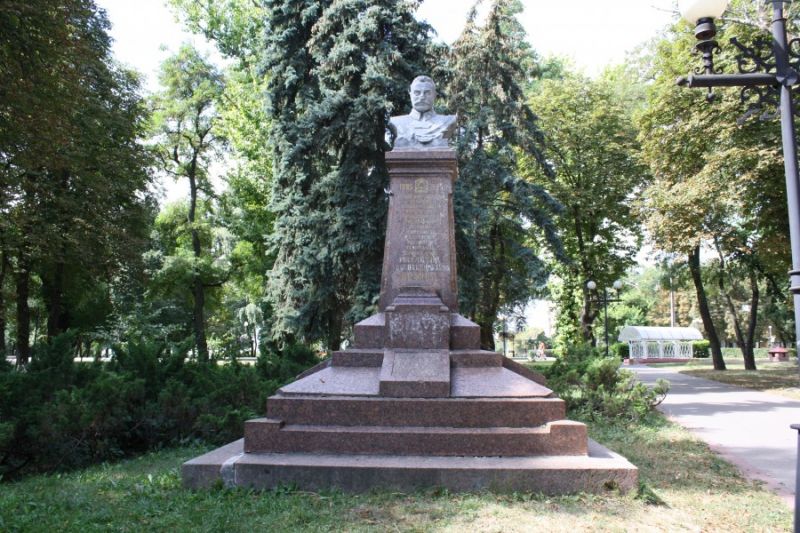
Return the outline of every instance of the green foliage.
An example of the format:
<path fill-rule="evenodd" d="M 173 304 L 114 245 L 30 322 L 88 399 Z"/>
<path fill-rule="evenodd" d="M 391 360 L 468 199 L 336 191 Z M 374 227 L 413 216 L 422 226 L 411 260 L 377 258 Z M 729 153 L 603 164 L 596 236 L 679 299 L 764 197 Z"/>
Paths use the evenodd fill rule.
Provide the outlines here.
<path fill-rule="evenodd" d="M 709 352 L 710 342 L 706 340 L 692 342 L 693 358 L 706 358 L 710 357 L 710 350 Z"/>
<path fill-rule="evenodd" d="M 715 89 L 715 101 L 710 104 L 704 101 L 704 91 L 693 91 L 674 85 L 675 76 L 687 74 L 697 64 L 690 52 L 694 38 L 688 25 L 673 26 L 653 47 L 648 70 L 642 77 L 653 81 L 648 85 L 647 106 L 638 119 L 643 158 L 650 167 L 655 179 L 646 191 L 642 208 L 648 229 L 658 249 L 691 256 L 691 264 L 699 264 L 700 249 L 714 249 L 721 273 L 711 281 L 717 287 L 735 338 L 751 368 L 755 367 L 752 355 L 756 327 L 749 324 L 751 317 L 741 315 L 742 299 L 749 305 L 756 321 L 762 290 L 758 285 L 766 280 L 769 293 L 768 304 L 776 327 L 782 330 L 786 326 L 777 309 L 776 281 L 789 266 L 784 191 L 784 176 L 779 125 L 773 120 L 740 120 L 748 109 L 740 102 L 740 89 Z M 730 14 L 721 25 L 719 38 L 723 43 L 734 37 L 747 46 L 762 38 L 767 38 L 772 11 L 769 5 L 733 1 Z M 716 368 L 724 368 L 719 346 L 725 328 L 718 315 L 702 303 L 700 307 Z M 736 71 L 736 62 L 730 54 L 722 53 L 716 63 L 722 71 Z M 710 298 L 710 286 L 694 275 L 698 299 Z M 771 103 L 764 108 L 748 115 L 775 111 Z M 709 134 L 709 125 L 713 125 L 713 134 Z"/>
<path fill-rule="evenodd" d="M 628 343 L 622 342 L 617 342 L 610 345 L 610 352 L 618 358 L 622 360 L 629 358 L 630 352 L 630 347 Z"/>
<path fill-rule="evenodd" d="M 587 345 L 568 346 L 560 358 L 546 370 L 547 383 L 567 404 L 568 409 L 576 416 L 587 419 L 602 419 L 614 422 L 627 422 L 640 420 L 653 410 L 665 397 L 669 389 L 669 383 L 661 379 L 652 389 L 637 381 L 633 373 L 620 368 L 620 360 L 616 357 L 605 358 L 595 349 Z"/>
<path fill-rule="evenodd" d="M 266 348 L 263 346 L 256 363 L 256 367 L 262 376 L 279 376 L 290 377 L 298 375 L 308 368 L 320 362 L 316 354 L 309 347 L 299 344 L 290 344 L 280 351 L 269 345 Z"/>
<path fill-rule="evenodd" d="M 241 62 L 246 64 L 255 60 L 259 52 L 263 48 L 267 21 L 262 3 L 248 0 L 170 0 L 170 4 L 181 13 L 190 30 L 203 34 L 206 38 L 215 42 L 220 51 L 228 57 L 237 58 Z"/>
<path fill-rule="evenodd" d="M 90 335 L 115 319 L 107 305 L 112 293 L 137 273 L 152 207 L 148 153 L 139 141 L 146 118 L 137 76 L 114 63 L 105 13 L 91 0 L 70 0 L 58 3 L 35 0 L 28 2 L 6 2 L 0 9 L 0 62 L 3 80 L 0 102 L 0 242 L 4 265 L 11 265 L 15 276 L 17 313 L 16 343 L 23 360 L 27 357 L 31 322 L 29 300 L 40 298 L 46 308 L 47 336 L 51 337 L 73 326 Z M 41 287 L 41 294 L 30 292 Z"/>
<path fill-rule="evenodd" d="M 188 277 L 179 287 L 192 301 L 192 324 L 198 360 L 204 362 L 210 360 L 206 329 L 206 299 L 208 287 L 217 287 L 223 283 L 224 275 L 214 275 L 214 270 L 222 270 L 208 251 L 210 247 L 201 237 L 203 230 L 207 230 L 208 221 L 203 215 L 208 215 L 208 210 L 203 210 L 203 199 L 214 196 L 209 174 L 209 166 L 220 157 L 225 141 L 220 132 L 217 105 L 224 91 L 224 76 L 194 48 L 185 44 L 178 52 L 163 63 L 159 77 L 163 90 L 153 96 L 151 104 L 152 110 L 151 138 L 152 148 L 160 163 L 161 170 L 174 179 L 186 180 L 189 187 L 188 207 L 184 225 L 177 228 L 183 230 L 187 242 L 185 247 L 177 249 L 176 255 L 164 258 L 178 264 Z"/>
<path fill-rule="evenodd" d="M 469 17 L 465 29 L 453 45 L 448 62 L 451 76 L 446 88 L 449 109 L 458 115 L 460 132 L 456 144 L 459 160 L 459 179 L 455 185 L 454 204 L 458 261 L 460 309 L 481 326 L 481 346 L 487 349 L 494 349 L 492 330 L 500 312 L 508 314 L 521 311 L 532 298 L 542 295 L 550 270 L 540 256 L 546 250 L 563 259 L 563 255 L 553 219 L 562 209 L 543 186 L 526 181 L 519 173 L 520 153 L 528 154 L 545 175 L 551 171 L 543 156 L 544 140 L 536 117 L 526 102 L 523 87 L 537 72 L 535 54 L 527 43 L 524 30 L 516 17 L 523 10 L 520 2 L 513 0 L 497 0 L 491 3 L 485 24 L 478 26 L 474 8 Z"/>
<path fill-rule="evenodd" d="M 170 354 L 162 343 L 142 340 L 115 347 L 115 359 L 109 363 L 77 364 L 73 362 L 75 335 L 67 333 L 37 346 L 31 363 L 25 373 L 5 367 L 0 374 L 0 475 L 8 476 L 31 470 L 59 470 L 115 458 L 192 440 L 221 444 L 241 437 L 243 421 L 262 414 L 267 397 L 279 386 L 318 361 L 313 352 L 302 346 L 266 353 L 255 367 L 237 364 L 207 365 L 186 362 L 183 355 Z"/>
<path fill-rule="evenodd" d="M 586 282 L 593 279 L 601 290 L 621 278 L 633 262 L 641 241 L 640 225 L 634 207 L 643 186 L 650 179 L 647 170 L 638 160 L 639 147 L 632 118 L 636 97 L 635 90 L 622 91 L 619 86 L 636 86 L 636 81 L 616 71 L 610 71 L 596 81 L 580 75 L 567 73 L 560 79 L 544 80 L 536 85 L 529 102 L 532 109 L 540 117 L 542 129 L 549 140 L 545 156 L 552 164 L 554 176 L 538 171 L 536 165 L 526 165 L 529 179 L 546 188 L 565 208 L 564 215 L 557 221 L 569 262 L 554 265 L 561 282 L 555 294 L 559 307 L 559 341 L 562 345 L 595 340 L 594 325 L 602 307 L 586 288 Z"/>

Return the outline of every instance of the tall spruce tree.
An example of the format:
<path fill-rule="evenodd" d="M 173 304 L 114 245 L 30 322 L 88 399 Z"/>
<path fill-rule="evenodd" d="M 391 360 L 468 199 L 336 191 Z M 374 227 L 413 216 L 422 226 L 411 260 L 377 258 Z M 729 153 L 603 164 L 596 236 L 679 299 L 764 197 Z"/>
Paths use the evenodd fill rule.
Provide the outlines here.
<path fill-rule="evenodd" d="M 393 111 L 406 108 L 408 85 L 415 75 L 426 71 L 429 29 L 414 18 L 417 1 L 379 0 L 268 0 L 265 5 L 269 22 L 268 41 L 264 62 L 268 83 L 270 117 L 273 121 L 274 177 L 272 208 L 276 215 L 274 238 L 276 261 L 269 278 L 269 294 L 274 310 L 273 336 L 280 339 L 323 340 L 329 349 L 338 349 L 348 324 L 366 315 L 374 304 L 379 286 L 386 205 L 383 190 L 387 181 L 384 160 L 386 123 Z"/>
<path fill-rule="evenodd" d="M 526 42 L 524 30 L 515 17 L 523 8 L 517 0 L 494 0 L 484 25 L 476 24 L 476 9 L 471 10 L 465 29 L 453 46 L 449 68 L 452 76 L 447 91 L 449 108 L 459 115 L 460 136 L 457 141 L 459 164 L 459 179 L 456 184 L 455 201 L 461 310 L 481 326 L 481 343 L 483 348 L 494 349 L 493 327 L 501 310 L 508 313 L 523 307 L 545 287 L 549 269 L 540 257 L 544 243 L 559 257 L 564 258 L 553 220 L 561 207 L 544 189 L 521 178 L 517 171 L 520 152 L 529 154 L 545 173 L 551 172 L 542 155 L 543 137 L 534 114 L 526 103 L 523 87 L 535 72 L 535 54 Z"/>

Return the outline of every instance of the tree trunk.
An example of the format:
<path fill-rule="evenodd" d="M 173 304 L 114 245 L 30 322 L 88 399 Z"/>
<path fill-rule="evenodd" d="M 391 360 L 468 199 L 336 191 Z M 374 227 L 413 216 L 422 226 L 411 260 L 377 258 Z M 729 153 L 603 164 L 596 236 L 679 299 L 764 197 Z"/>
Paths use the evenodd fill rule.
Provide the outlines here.
<path fill-rule="evenodd" d="M 193 295 L 194 299 L 193 314 L 193 325 L 198 361 L 205 362 L 209 362 L 209 355 L 205 330 L 204 308 L 205 302 L 205 293 L 202 281 L 197 273 L 195 273 L 193 284 Z"/>
<path fill-rule="evenodd" d="M 588 290 L 583 283 L 582 291 L 583 299 L 583 304 L 580 319 L 581 332 L 584 340 L 594 347 L 597 345 L 597 340 L 595 335 L 593 326 L 597 315 L 597 313 L 592 310 L 590 296 Z"/>
<path fill-rule="evenodd" d="M 193 275 L 192 289 L 194 302 L 193 309 L 193 327 L 198 361 L 204 363 L 210 361 L 206 336 L 204 312 L 205 298 L 205 290 L 198 267 L 199 260 L 202 252 L 200 238 L 195 224 L 198 193 L 196 179 L 196 165 L 194 160 L 189 171 L 190 191 L 190 199 L 189 220 L 195 264 Z"/>
<path fill-rule="evenodd" d="M 746 339 L 747 352 L 744 357 L 745 361 L 745 369 L 750 370 L 756 370 L 754 351 L 757 321 L 757 315 L 760 297 L 758 282 L 758 277 L 755 271 L 750 271 L 751 296 L 750 313 L 748 323 Z"/>
<path fill-rule="evenodd" d="M 688 255 L 688 263 L 696 291 L 699 309 L 704 328 L 709 340 L 713 364 L 715 370 L 726 370 L 726 366 L 722 356 L 719 338 L 713 323 L 701 275 L 700 262 L 700 248 L 698 244 Z"/>
<path fill-rule="evenodd" d="M 478 322 L 480 329 L 480 346 L 482 350 L 493 351 L 495 350 L 494 334 L 493 330 L 494 322 L 484 320 Z"/>
<path fill-rule="evenodd" d="M 503 240 L 498 224 L 494 222 L 489 234 L 489 257 L 492 265 L 490 275 L 486 277 L 485 282 L 481 288 L 478 318 L 477 322 L 480 327 L 481 349 L 489 351 L 495 351 L 494 332 L 494 325 L 497 319 L 499 307 L 500 282 L 503 275 L 503 267 L 500 260 L 505 252 Z"/>
<path fill-rule="evenodd" d="M 758 294 L 757 278 L 755 278 L 755 272 L 751 269 L 750 275 L 751 287 L 753 290 L 751 298 L 751 308 L 747 335 L 743 330 L 741 319 L 732 298 L 729 290 L 726 290 L 725 283 L 725 279 L 728 275 L 726 260 L 718 243 L 715 243 L 717 248 L 720 264 L 719 288 L 725 299 L 727 307 L 733 321 L 736 342 L 742 354 L 746 370 L 756 370 L 753 348 L 753 338 L 755 326 L 755 313 L 757 312 Z M 752 288 L 755 280 L 755 289 Z M 734 282 L 731 278 L 731 286 Z M 752 307 L 753 301 L 756 307 Z"/>
<path fill-rule="evenodd" d="M 42 276 L 42 294 L 47 310 L 47 334 L 48 340 L 66 331 L 69 327 L 69 320 L 67 311 L 64 305 L 65 264 L 61 261 L 53 265 L 52 270 L 49 274 Z"/>
<path fill-rule="evenodd" d="M 589 343 L 592 347 L 596 346 L 597 342 L 593 326 L 598 313 L 592 309 L 589 291 L 586 285 L 590 275 L 591 267 L 587 261 L 587 254 L 585 241 L 589 239 L 584 239 L 584 231 L 581 211 L 577 206 L 573 206 L 572 211 L 575 229 L 575 233 L 578 251 L 577 255 L 580 259 L 580 266 L 576 276 L 580 285 L 583 302 L 580 317 L 580 332 L 584 341 Z"/>
<path fill-rule="evenodd" d="M 340 349 L 341 345 L 342 333 L 344 325 L 343 320 L 344 310 L 342 309 L 344 306 L 335 304 L 333 307 L 336 311 L 331 314 L 328 322 L 327 343 L 327 347 L 330 352 L 337 351 Z"/>
<path fill-rule="evenodd" d="M 17 330 L 16 335 L 17 357 L 17 366 L 26 365 L 29 361 L 31 352 L 30 347 L 30 308 L 28 302 L 29 296 L 30 274 L 30 266 L 27 259 L 21 259 L 19 268 L 16 274 L 16 310 Z"/>
<path fill-rule="evenodd" d="M 7 345 L 6 344 L 6 318 L 5 281 L 9 268 L 8 256 L 6 251 L 2 249 L 2 256 L 0 259 L 0 357 L 5 357 Z"/>

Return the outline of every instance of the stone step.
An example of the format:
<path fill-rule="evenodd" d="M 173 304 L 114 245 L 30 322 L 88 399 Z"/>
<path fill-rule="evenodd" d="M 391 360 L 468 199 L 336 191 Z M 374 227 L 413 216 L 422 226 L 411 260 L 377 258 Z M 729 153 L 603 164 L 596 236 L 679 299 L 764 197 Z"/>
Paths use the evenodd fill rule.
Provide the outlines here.
<path fill-rule="evenodd" d="M 495 352 L 476 350 L 450 350 L 450 361 L 452 367 L 499 367 L 503 366 L 503 355 L 499 353 Z"/>
<path fill-rule="evenodd" d="M 194 489 L 212 487 L 220 483 L 228 487 L 270 489 L 289 484 L 300 490 L 312 491 L 336 489 L 348 492 L 365 492 L 376 489 L 409 492 L 436 487 L 456 492 L 462 491 L 529 492 L 555 495 L 579 492 L 603 493 L 613 490 L 630 491 L 637 487 L 638 469 L 624 458 L 591 440 L 588 446 L 588 455 L 571 456 L 497 457 L 442 457 L 345 455 L 290 453 L 243 453 L 243 441 L 240 440 L 182 464 L 183 486 Z"/>
<path fill-rule="evenodd" d="M 245 422 L 245 452 L 292 453 L 320 453 L 386 455 L 477 456 L 585 455 L 587 451 L 587 433 L 585 424 L 565 420 L 553 422 L 536 428 L 509 428 L 501 427 L 479 428 L 414 427 L 298 425 L 281 425 L 270 419 L 256 419 Z"/>
<path fill-rule="evenodd" d="M 276 394 L 267 400 L 267 417 L 280 420 L 287 424 L 355 426 L 390 426 L 495 427 L 534 427 L 565 418 L 566 412 L 563 400 L 556 398 L 411 398 L 291 395 Z"/>
<path fill-rule="evenodd" d="M 381 367 L 383 361 L 384 353 L 383 349 L 368 348 L 366 349 L 350 349 L 343 351 L 334 351 L 332 355 L 332 366 L 337 367 Z"/>
<path fill-rule="evenodd" d="M 385 317 L 384 313 L 378 313 L 361 321 L 354 326 L 354 332 L 353 347 L 359 349 L 383 349 L 385 345 Z"/>
<path fill-rule="evenodd" d="M 387 342 L 386 331 L 386 313 L 379 313 L 357 323 L 354 327 L 354 337 L 353 347 L 357 349 L 381 349 L 385 347 Z M 450 313 L 449 339 L 450 348 L 454 350 L 478 350 L 480 346 L 480 329 L 478 325 L 457 313 Z"/>
<path fill-rule="evenodd" d="M 450 346 L 452 350 L 478 350 L 480 347 L 480 327 L 475 323 L 457 313 L 453 313 L 451 318 L 450 333 Z"/>
<path fill-rule="evenodd" d="M 391 397 L 445 398 L 450 396 L 451 383 L 450 372 L 450 358 L 448 350 L 418 350 L 408 351 L 386 350 L 381 368 L 379 389 L 381 396 Z"/>

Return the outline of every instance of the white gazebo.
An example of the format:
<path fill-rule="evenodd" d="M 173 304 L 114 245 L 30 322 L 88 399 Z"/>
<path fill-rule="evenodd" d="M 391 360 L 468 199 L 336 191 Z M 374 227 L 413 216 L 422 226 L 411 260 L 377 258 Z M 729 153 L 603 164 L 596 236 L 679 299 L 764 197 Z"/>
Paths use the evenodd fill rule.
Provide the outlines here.
<path fill-rule="evenodd" d="M 702 340 L 703 336 L 697 329 L 690 327 L 659 327 L 637 326 L 627 326 L 619 333 L 619 342 L 627 342 L 629 346 L 629 358 L 634 359 L 652 359 L 693 358 L 693 341 Z"/>

